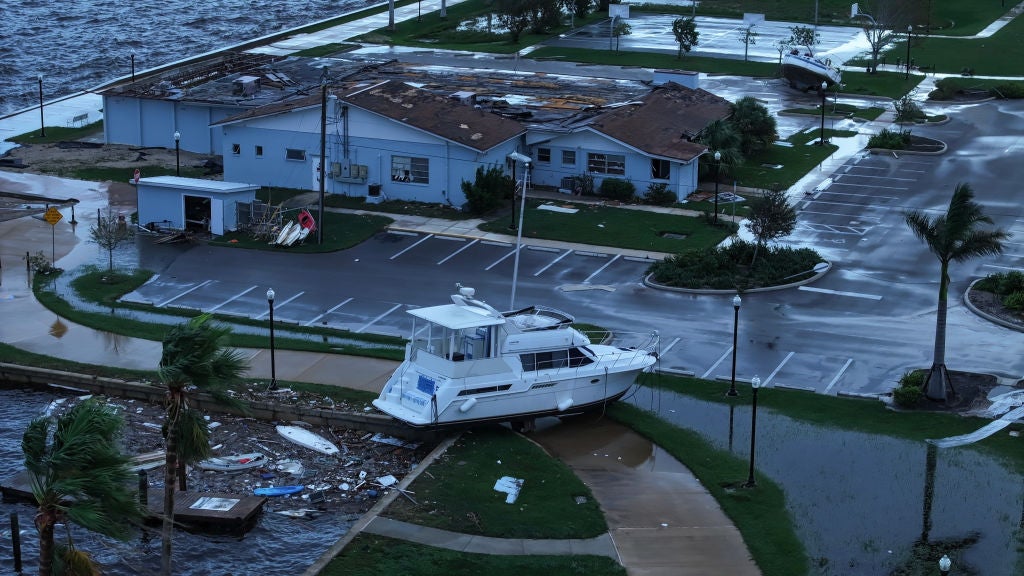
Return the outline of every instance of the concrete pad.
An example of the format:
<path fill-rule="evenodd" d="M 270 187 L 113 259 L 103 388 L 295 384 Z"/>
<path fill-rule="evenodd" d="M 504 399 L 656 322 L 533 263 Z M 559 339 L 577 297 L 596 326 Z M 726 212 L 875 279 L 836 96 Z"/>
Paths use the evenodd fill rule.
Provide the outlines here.
<path fill-rule="evenodd" d="M 510 539 L 492 538 L 480 536 L 472 536 L 471 543 L 462 551 L 474 553 L 480 553 L 502 555 L 525 555 L 524 541 L 517 539 Z"/>
<path fill-rule="evenodd" d="M 761 574 L 752 561 L 735 528 L 723 527 L 714 529 L 699 528 L 629 529 L 614 529 L 612 533 L 618 547 L 623 565 L 627 566 L 630 574 L 663 574 L 703 576 L 713 574 L 727 574 L 731 576 L 754 576 Z"/>

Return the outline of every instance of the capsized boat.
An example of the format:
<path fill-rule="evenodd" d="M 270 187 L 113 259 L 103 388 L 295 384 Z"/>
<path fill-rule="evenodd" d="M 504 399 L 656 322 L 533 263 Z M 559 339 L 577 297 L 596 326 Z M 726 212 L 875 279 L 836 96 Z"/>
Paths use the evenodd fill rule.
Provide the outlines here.
<path fill-rule="evenodd" d="M 841 70 L 832 64 L 830 59 L 821 59 L 808 52 L 802 54 L 795 49 L 783 57 L 781 74 L 789 83 L 791 87 L 805 92 L 811 89 L 819 89 L 824 81 L 828 87 L 841 82 Z"/>
<path fill-rule="evenodd" d="M 413 335 L 407 346 L 404 361 L 386 383 L 378 399 L 373 401 L 374 407 L 414 427 L 433 428 L 496 421 L 527 421 L 538 416 L 572 414 L 599 407 L 622 397 L 634 383 L 636 376 L 656 363 L 657 332 L 645 335 L 642 345 L 628 348 L 594 342 L 572 326 L 573 316 L 541 305 L 504 313 L 476 298 L 474 289 L 457 285 L 459 293 L 452 295 L 450 304 L 408 310 L 414 318 Z"/>

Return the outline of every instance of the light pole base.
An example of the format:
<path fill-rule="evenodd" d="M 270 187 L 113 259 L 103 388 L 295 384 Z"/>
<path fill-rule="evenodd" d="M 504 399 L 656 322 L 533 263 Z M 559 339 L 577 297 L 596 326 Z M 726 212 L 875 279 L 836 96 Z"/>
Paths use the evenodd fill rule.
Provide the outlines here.
<path fill-rule="evenodd" d="M 752 480 L 749 480 L 743 484 L 742 487 L 745 488 L 756 488 L 757 486 L 756 481 Z"/>
<path fill-rule="evenodd" d="M 739 395 L 738 391 L 734 388 L 730 388 L 726 393 L 725 395 L 728 397 L 738 397 Z"/>

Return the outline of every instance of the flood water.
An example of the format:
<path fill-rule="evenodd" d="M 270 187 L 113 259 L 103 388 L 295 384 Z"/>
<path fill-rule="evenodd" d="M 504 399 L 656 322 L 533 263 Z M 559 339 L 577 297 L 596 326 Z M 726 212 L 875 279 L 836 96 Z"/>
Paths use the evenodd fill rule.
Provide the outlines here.
<path fill-rule="evenodd" d="M 350 528 L 356 517 L 338 514 L 325 514 L 316 518 L 296 519 L 273 513 L 264 513 L 255 528 L 242 537 L 198 535 L 177 530 L 174 537 L 174 574 L 292 576 L 300 574 Z M 103 538 L 73 526 L 72 534 L 77 546 L 93 555 L 102 565 L 104 574 L 110 576 L 131 576 L 159 574 L 161 545 L 158 529 L 126 542 Z M 31 419 L 41 414 L 57 395 L 33 391 L 0 389 L 0 451 L 0 469 L 5 477 L 23 468 L 23 458 L 20 447 L 21 435 Z M 35 573 L 38 551 L 38 538 L 33 525 L 34 509 L 30 504 L 3 502 L 0 507 L 0 574 L 13 574 L 14 563 L 9 520 L 11 512 L 17 512 L 22 533 L 23 573 Z M 58 529 L 55 536 L 62 537 L 65 531 Z"/>
<path fill-rule="evenodd" d="M 928 444 L 879 435 L 808 425 L 759 406 L 758 412 L 755 463 L 758 471 L 768 476 L 785 491 L 787 505 L 800 539 L 819 575 L 854 574 L 862 576 L 885 576 L 906 560 L 916 541 L 927 531 L 928 541 L 960 540 L 976 533 L 978 541 L 953 556 L 976 570 L 975 574 L 997 576 L 1023 573 L 1024 565 L 1018 538 L 1024 529 L 1024 484 L 1021 477 L 998 459 L 970 447 L 937 450 L 933 479 L 934 489 L 930 512 L 925 505 Z M 705 402 L 668 391 L 643 388 L 628 401 L 642 409 L 655 411 L 666 421 L 697 432 L 717 448 L 730 450 L 730 408 L 727 404 Z M 751 411 L 749 405 L 734 407 L 732 418 L 732 452 L 740 458 L 749 458 Z M 770 388 L 759 393 L 772 394 Z"/>

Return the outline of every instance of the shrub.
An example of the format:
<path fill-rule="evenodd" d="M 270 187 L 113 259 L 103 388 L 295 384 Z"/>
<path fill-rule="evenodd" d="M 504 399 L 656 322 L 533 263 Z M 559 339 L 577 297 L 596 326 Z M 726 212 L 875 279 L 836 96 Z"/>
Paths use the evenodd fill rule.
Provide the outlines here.
<path fill-rule="evenodd" d="M 925 377 L 927 373 L 926 371 L 919 370 L 917 371 L 909 371 L 904 373 L 899 380 L 899 387 L 917 387 L 919 388 L 923 386 Z"/>
<path fill-rule="evenodd" d="M 648 188 L 643 198 L 645 204 L 661 206 L 669 206 L 676 203 L 677 199 L 676 195 L 668 189 L 667 183 L 651 183 Z"/>
<path fill-rule="evenodd" d="M 601 183 L 599 189 L 599 195 L 606 198 L 623 202 L 631 202 L 635 199 L 636 189 L 632 182 L 624 179 L 616 178 L 605 178 Z"/>
<path fill-rule="evenodd" d="M 903 408 L 911 408 L 920 404 L 924 396 L 923 392 L 919 387 L 911 386 L 902 386 L 894 390 L 893 395 L 893 400 L 896 405 Z"/>
<path fill-rule="evenodd" d="M 1016 291 L 1005 297 L 1002 302 L 1005 307 L 1017 311 L 1024 311 L 1024 291 Z"/>
<path fill-rule="evenodd" d="M 910 93 L 909 93 L 893 103 L 895 114 L 895 118 L 896 122 L 912 122 L 926 119 L 927 115 L 922 111 L 920 107 L 913 99 Z"/>
<path fill-rule="evenodd" d="M 738 241 L 725 246 L 683 252 L 651 265 L 648 270 L 655 282 L 675 287 L 694 289 L 746 289 L 767 286 L 775 286 L 795 281 L 802 273 L 812 270 L 815 264 L 823 261 L 822 257 L 812 249 L 770 246 L 761 248 L 757 266 L 750 266 L 756 246 L 750 242 Z"/>
<path fill-rule="evenodd" d="M 513 185 L 511 178 L 499 167 L 493 166 L 485 170 L 483 166 L 478 166 L 474 182 L 462 181 L 461 186 L 467 201 L 466 208 L 472 214 L 485 214 L 501 206 L 509 195 Z"/>
<path fill-rule="evenodd" d="M 975 285 L 978 290 L 989 292 L 1002 296 L 1008 296 L 1016 292 L 1024 291 L 1024 272 L 1016 271 L 992 274 L 982 279 Z"/>
<path fill-rule="evenodd" d="M 27 260 L 29 266 L 32 271 L 38 274 L 47 275 L 62 272 L 62 269 L 55 267 L 42 251 L 40 251 L 35 254 L 23 258 L 23 260 Z"/>
<path fill-rule="evenodd" d="M 906 149 L 910 143 L 911 130 L 905 130 L 897 132 L 885 129 L 870 138 L 867 148 L 875 148 L 899 150 Z"/>

